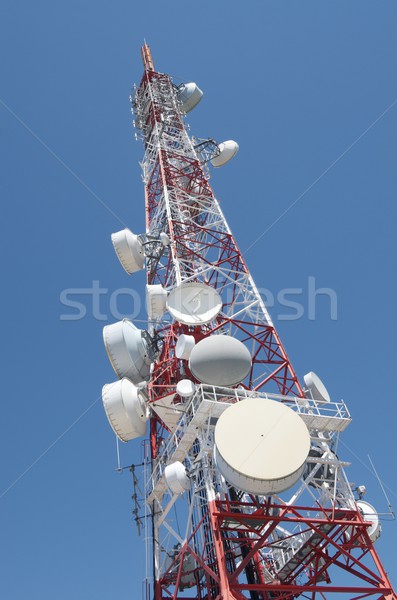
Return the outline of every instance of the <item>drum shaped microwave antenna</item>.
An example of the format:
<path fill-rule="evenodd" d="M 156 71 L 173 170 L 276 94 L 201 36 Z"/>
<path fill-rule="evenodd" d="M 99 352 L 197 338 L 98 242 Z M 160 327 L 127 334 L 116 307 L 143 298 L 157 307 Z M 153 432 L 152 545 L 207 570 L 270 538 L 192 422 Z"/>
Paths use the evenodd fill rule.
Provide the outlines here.
<path fill-rule="evenodd" d="M 126 378 L 124 378 L 113 383 L 104 385 L 102 392 L 102 400 L 106 415 L 111 426 L 114 432 L 121 441 L 126 442 L 136 438 L 146 435 L 148 415 L 148 411 L 143 391 Z"/>
<path fill-rule="evenodd" d="M 177 97 L 181 104 L 182 111 L 186 113 L 190 112 L 201 100 L 203 96 L 202 90 L 193 81 L 188 83 L 183 83 L 177 87 Z"/>
<path fill-rule="evenodd" d="M 132 274 L 144 268 L 145 255 L 143 247 L 137 235 L 134 234 L 127 228 L 111 235 L 112 242 L 119 261 L 128 274 Z"/>
<path fill-rule="evenodd" d="M 147 332 L 139 329 L 128 319 L 123 320 L 104 327 L 103 332 L 104 343 L 110 361 L 114 370 L 119 378 L 127 377 L 136 385 L 143 381 L 148 381 L 150 376 L 150 366 L 154 359 L 152 348 L 150 346 L 150 337 Z"/>

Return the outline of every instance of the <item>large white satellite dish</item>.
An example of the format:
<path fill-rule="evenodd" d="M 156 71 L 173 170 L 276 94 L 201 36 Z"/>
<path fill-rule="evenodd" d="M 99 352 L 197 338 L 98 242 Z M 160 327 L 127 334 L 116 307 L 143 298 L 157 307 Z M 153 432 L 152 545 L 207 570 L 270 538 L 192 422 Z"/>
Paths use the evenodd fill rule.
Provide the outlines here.
<path fill-rule="evenodd" d="M 103 332 L 104 344 L 112 366 L 119 378 L 126 377 L 136 384 L 149 380 L 151 360 L 149 355 L 147 343 L 143 331 L 139 329 L 128 319 L 123 320 L 104 327 Z"/>
<path fill-rule="evenodd" d="M 325 386 L 319 377 L 313 372 L 310 372 L 304 375 L 304 380 L 306 387 L 309 392 L 308 397 L 314 397 L 312 398 L 319 403 L 331 402 L 330 396 Z"/>
<path fill-rule="evenodd" d="M 229 140 L 218 144 L 219 152 L 215 157 L 210 160 L 212 167 L 220 167 L 224 165 L 228 162 L 235 156 L 239 149 L 239 145 L 234 140 Z"/>
<path fill-rule="evenodd" d="M 194 82 L 190 82 L 181 84 L 178 88 L 177 94 L 178 98 L 181 103 L 181 107 L 183 112 L 187 113 L 191 111 L 201 100 L 203 96 L 202 90 Z"/>
<path fill-rule="evenodd" d="M 121 441 L 126 442 L 136 438 L 146 435 L 148 415 L 148 411 L 144 396 L 141 390 L 136 387 L 132 382 L 125 378 L 113 383 L 104 385 L 102 392 L 102 399 L 107 418 L 114 432 Z"/>
<path fill-rule="evenodd" d="M 111 235 L 113 245 L 120 262 L 127 273 L 130 274 L 143 269 L 145 257 L 143 247 L 137 236 L 131 232 L 128 228 L 127 228 Z"/>
<path fill-rule="evenodd" d="M 284 404 L 271 400 L 259 398 L 247 398 L 231 406 L 224 411 L 216 424 L 214 456 L 216 466 L 228 482 L 237 488 L 249 493 L 264 495 L 278 494 L 294 485 L 301 476 L 310 448 L 310 437 L 308 429 L 299 415 Z"/>
<path fill-rule="evenodd" d="M 250 353 L 247 347 L 240 341 L 233 337 L 226 335 L 213 335 L 203 339 L 195 345 L 190 355 L 189 363 L 189 367 L 192 373 L 200 382 L 211 385 L 226 386 L 231 386 L 242 382 L 248 374 L 251 368 L 252 362 Z"/>
<path fill-rule="evenodd" d="M 222 300 L 218 292 L 213 288 L 204 283 L 185 283 L 175 288 L 169 293 L 167 301 L 167 309 L 175 319 L 181 323 L 189 325 L 200 325 L 205 324 L 213 320 L 219 313 L 222 307 Z"/>

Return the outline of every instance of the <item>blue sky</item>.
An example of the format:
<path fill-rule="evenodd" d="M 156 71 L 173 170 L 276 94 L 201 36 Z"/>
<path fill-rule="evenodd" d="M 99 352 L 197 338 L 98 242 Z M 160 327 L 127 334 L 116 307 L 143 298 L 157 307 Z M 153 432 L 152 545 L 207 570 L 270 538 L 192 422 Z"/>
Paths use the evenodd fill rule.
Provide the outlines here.
<path fill-rule="evenodd" d="M 348 471 L 351 481 L 368 486 L 366 499 L 384 513 L 388 506 L 367 462 L 370 453 L 397 510 L 395 342 L 396 336 L 396 130 L 397 122 L 396 35 L 396 2 L 326 1 L 172 2 L 58 2 L 3 2 L 0 12 L 1 79 L 0 110 L 3 217 L 1 221 L 3 373 L 0 498 L 2 576 L 0 590 L 10 600 L 26 598 L 57 599 L 140 597 L 143 547 L 131 522 L 131 482 L 128 474 L 115 474 L 115 443 L 99 399 L 102 384 L 115 379 L 102 344 L 102 321 L 88 294 L 78 297 L 86 308 L 86 317 L 77 321 L 60 318 L 77 312 L 61 303 L 62 290 L 93 287 L 93 281 L 108 291 L 100 296 L 100 314 L 108 315 L 115 290 L 131 286 L 143 292 L 143 273 L 130 280 L 118 266 L 109 237 L 125 223 L 136 232 L 144 231 L 144 198 L 138 162 L 143 148 L 135 141 L 128 101 L 131 85 L 142 77 L 139 48 L 145 37 L 152 49 L 156 68 L 174 75 L 175 81 L 196 80 L 206 95 L 188 120 L 195 136 L 238 140 L 241 149 L 231 165 L 213 173 L 212 184 L 242 251 L 258 240 L 245 256 L 257 284 L 276 295 L 285 288 L 299 288 L 304 314 L 298 321 L 279 318 L 292 312 L 276 302 L 270 311 L 299 376 L 313 369 L 323 378 L 333 398 L 346 400 L 354 421 L 345 433 L 339 454 L 353 463 Z M 385 523 L 377 548 L 391 577 L 397 583 L 395 556 L 396 522 Z M 331 288 L 337 296 L 337 319 L 331 319 L 329 297 L 317 296 L 315 318 L 308 314 L 308 278 L 319 287 Z M 121 448 L 124 465 L 142 460 L 138 441 Z M 119 312 L 131 312 L 131 301 L 126 293 L 117 299 Z"/>

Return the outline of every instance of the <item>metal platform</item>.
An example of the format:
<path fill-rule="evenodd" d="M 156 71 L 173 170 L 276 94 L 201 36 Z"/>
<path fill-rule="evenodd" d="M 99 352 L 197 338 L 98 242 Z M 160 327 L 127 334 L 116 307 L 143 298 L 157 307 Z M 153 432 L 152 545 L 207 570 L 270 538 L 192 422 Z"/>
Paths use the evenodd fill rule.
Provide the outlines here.
<path fill-rule="evenodd" d="M 204 385 L 200 385 L 190 402 L 184 407 L 184 411 L 177 427 L 166 445 L 162 450 L 158 458 L 149 483 L 150 487 L 147 496 L 147 503 L 151 504 L 156 498 L 160 503 L 167 488 L 164 476 L 164 465 L 177 461 L 183 462 L 197 437 L 200 430 L 209 425 L 213 427 L 220 416 L 229 406 L 246 398 L 270 399 L 285 403 L 298 413 L 307 425 L 308 429 L 316 435 L 319 431 L 324 432 L 341 432 L 350 424 L 351 418 L 347 408 L 343 401 L 321 404 L 312 399 L 301 398 L 274 394 L 261 393 L 239 388 L 233 389 Z M 183 410 L 180 404 L 178 410 Z"/>

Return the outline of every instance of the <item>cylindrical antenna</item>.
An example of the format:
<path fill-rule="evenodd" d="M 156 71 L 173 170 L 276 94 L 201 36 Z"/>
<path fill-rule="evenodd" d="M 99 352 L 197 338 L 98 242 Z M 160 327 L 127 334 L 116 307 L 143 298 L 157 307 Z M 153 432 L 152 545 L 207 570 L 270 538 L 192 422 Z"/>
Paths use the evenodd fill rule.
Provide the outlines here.
<path fill-rule="evenodd" d="M 146 41 L 143 46 L 141 48 L 141 52 L 143 64 L 146 71 L 154 71 L 154 65 L 152 56 L 150 48 L 147 44 Z"/>

